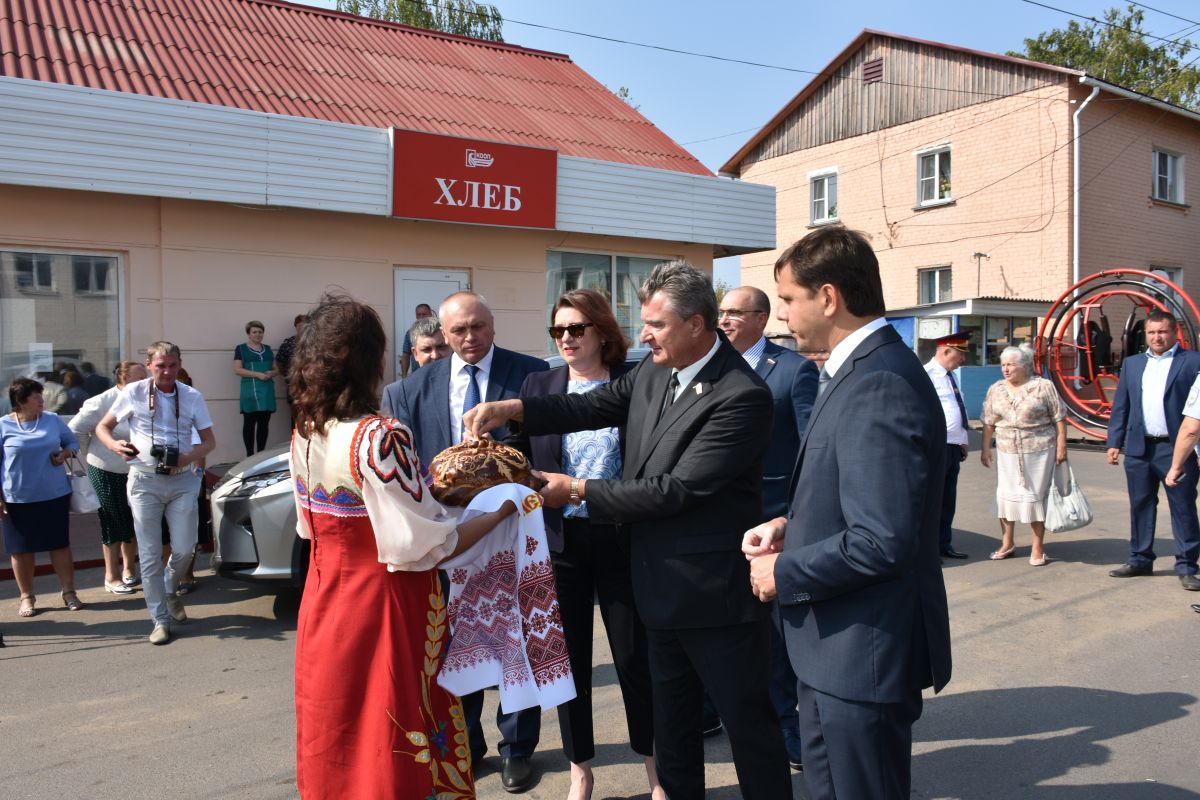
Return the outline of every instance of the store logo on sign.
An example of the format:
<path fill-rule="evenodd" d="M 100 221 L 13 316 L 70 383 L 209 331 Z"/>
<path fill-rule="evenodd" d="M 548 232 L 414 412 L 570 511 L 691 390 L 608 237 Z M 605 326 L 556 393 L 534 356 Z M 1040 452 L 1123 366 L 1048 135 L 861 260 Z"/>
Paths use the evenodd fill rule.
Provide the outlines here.
<path fill-rule="evenodd" d="M 466 149 L 466 167 L 478 167 L 487 168 L 493 166 L 494 158 L 491 154 L 480 152 L 473 149 Z"/>

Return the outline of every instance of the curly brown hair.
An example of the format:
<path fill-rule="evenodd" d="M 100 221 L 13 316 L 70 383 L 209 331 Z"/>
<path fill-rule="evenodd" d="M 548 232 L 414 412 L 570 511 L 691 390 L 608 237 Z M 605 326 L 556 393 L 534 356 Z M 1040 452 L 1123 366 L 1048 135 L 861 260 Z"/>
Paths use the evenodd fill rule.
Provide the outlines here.
<path fill-rule="evenodd" d="M 601 361 L 612 370 L 624 364 L 629 347 L 629 342 L 612 312 L 609 302 L 600 294 L 594 290 L 580 289 L 567 292 L 558 299 L 551 312 L 549 324 L 554 325 L 555 316 L 560 309 L 568 307 L 573 308 L 585 316 L 594 326 L 602 344 Z"/>
<path fill-rule="evenodd" d="M 388 341 L 376 310 L 344 293 L 329 292 L 322 296 L 316 308 L 309 312 L 309 322 L 298 337 L 291 367 L 288 372 L 288 387 L 293 400 L 292 408 L 297 433 L 306 439 L 312 431 L 321 432 L 330 421 L 352 419 L 377 412 L 378 394 L 383 375 L 383 359 Z"/>

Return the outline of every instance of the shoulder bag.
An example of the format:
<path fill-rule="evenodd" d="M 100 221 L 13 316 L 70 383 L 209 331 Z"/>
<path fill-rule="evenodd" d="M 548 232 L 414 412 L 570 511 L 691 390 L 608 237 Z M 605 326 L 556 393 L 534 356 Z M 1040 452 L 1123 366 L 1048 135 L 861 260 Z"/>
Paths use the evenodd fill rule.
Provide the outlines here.
<path fill-rule="evenodd" d="M 1093 521 L 1093 515 L 1091 507 L 1075 479 L 1068 461 L 1054 467 L 1054 475 L 1050 485 L 1046 505 L 1045 529 L 1052 532 L 1065 532 L 1085 527 Z"/>

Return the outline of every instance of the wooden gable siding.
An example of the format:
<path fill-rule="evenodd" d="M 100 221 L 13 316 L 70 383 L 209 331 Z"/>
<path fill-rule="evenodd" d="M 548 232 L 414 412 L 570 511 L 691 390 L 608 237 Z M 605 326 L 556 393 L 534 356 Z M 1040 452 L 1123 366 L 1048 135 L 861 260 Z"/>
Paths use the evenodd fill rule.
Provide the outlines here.
<path fill-rule="evenodd" d="M 742 161 L 743 170 L 748 164 L 958 109 L 963 107 L 1065 81 L 1066 77 L 1047 70 L 925 44 L 875 36 L 827 77 L 801 105 L 771 131 Z M 882 82 L 863 83 L 863 64 L 878 59 L 884 61 Z"/>

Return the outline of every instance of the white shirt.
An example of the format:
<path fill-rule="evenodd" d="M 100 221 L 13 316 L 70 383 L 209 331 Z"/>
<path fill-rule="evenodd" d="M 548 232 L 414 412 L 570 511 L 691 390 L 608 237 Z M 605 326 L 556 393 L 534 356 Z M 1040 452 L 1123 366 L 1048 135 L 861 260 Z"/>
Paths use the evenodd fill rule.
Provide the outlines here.
<path fill-rule="evenodd" d="M 1200 419 L 1200 375 L 1198 375 L 1190 388 L 1186 403 L 1182 412 L 1183 416 Z M 1198 456 L 1200 456 L 1200 444 L 1197 444 L 1195 449 Z"/>
<path fill-rule="evenodd" d="M 1154 356 L 1148 349 L 1145 353 L 1146 365 L 1143 373 L 1141 403 L 1146 437 L 1165 437 L 1169 435 L 1164 407 L 1164 399 L 1169 371 L 1173 362 L 1173 358 L 1178 349 L 1177 344 L 1159 356 Z"/>
<path fill-rule="evenodd" d="M 857 347 L 874 332 L 887 325 L 886 319 L 882 317 L 875 319 L 853 332 L 835 346 L 831 351 L 829 357 L 822 367 L 831 380 Z"/>
<path fill-rule="evenodd" d="M 925 366 L 925 370 L 929 376 L 938 395 L 946 421 L 947 435 L 947 444 L 954 445 L 963 445 L 968 443 L 968 434 L 963 425 L 962 416 L 954 390 L 954 386 L 951 382 L 949 373 L 934 357 Z"/>
<path fill-rule="evenodd" d="M 679 384 L 675 392 L 673 402 L 678 400 L 684 391 L 697 375 L 716 353 L 721 343 L 720 337 L 716 335 L 713 346 L 702 358 L 685 368 L 673 371 L 678 377 Z"/>
<path fill-rule="evenodd" d="M 176 383 L 174 393 L 165 393 L 155 387 L 155 410 L 152 417 L 149 406 L 149 390 L 153 382 L 153 377 L 127 385 L 118 396 L 109 412 L 120 422 L 129 421 L 130 440 L 139 451 L 131 465 L 151 469 L 157 464 L 150 451 L 154 443 L 178 447 L 180 454 L 191 452 L 199 432 L 212 427 L 212 421 L 203 396 L 200 392 L 180 382 Z"/>
<path fill-rule="evenodd" d="M 79 412 L 72 417 L 68 427 L 82 440 L 87 439 L 87 448 L 86 463 L 104 471 L 120 474 L 127 474 L 130 466 L 122 457 L 105 447 L 94 435 L 95 428 L 109 411 L 122 391 L 120 387 L 114 386 L 85 401 Z M 128 425 L 124 422 L 120 422 L 111 433 L 115 440 L 128 440 L 130 435 Z"/>
<path fill-rule="evenodd" d="M 449 395 L 450 427 L 451 443 L 455 445 L 462 443 L 462 428 L 463 408 L 470 379 L 470 375 L 466 369 L 467 363 L 456 354 L 451 354 Z M 495 349 L 494 343 L 486 355 L 476 364 L 479 370 L 474 377 L 479 389 L 481 403 L 486 401 L 490 370 L 494 355 Z"/>
<path fill-rule="evenodd" d="M 756 370 L 765 350 L 766 340 L 765 336 L 761 336 L 758 341 L 742 354 L 745 359 L 751 368 Z"/>

